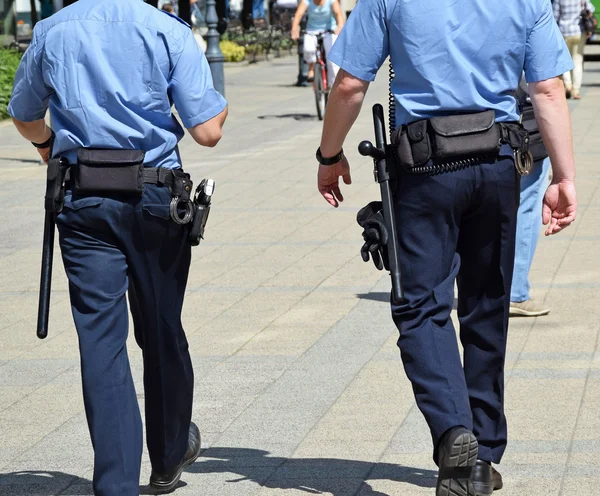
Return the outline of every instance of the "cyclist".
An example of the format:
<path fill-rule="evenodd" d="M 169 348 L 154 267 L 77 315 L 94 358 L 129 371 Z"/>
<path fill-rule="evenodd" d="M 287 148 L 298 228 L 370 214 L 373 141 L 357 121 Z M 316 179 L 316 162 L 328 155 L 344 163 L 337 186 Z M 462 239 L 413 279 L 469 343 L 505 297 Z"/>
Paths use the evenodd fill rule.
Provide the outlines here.
<path fill-rule="evenodd" d="M 301 0 L 294 16 L 292 27 L 292 38 L 297 41 L 300 36 L 300 23 L 306 12 L 307 16 L 306 34 L 304 38 L 304 59 L 309 64 L 308 81 L 314 81 L 314 66 L 317 61 L 316 57 L 317 45 L 317 34 L 326 33 L 324 37 L 324 43 L 325 55 L 327 56 L 335 41 L 345 22 L 341 7 L 339 0 Z M 339 67 L 329 61 L 327 62 L 328 80 L 328 86 L 332 86 L 338 71 Z"/>

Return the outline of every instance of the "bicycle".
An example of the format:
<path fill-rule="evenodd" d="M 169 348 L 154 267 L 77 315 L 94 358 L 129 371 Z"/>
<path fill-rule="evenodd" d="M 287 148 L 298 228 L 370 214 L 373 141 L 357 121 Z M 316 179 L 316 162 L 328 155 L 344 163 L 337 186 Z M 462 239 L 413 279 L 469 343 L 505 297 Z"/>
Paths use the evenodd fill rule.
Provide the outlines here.
<path fill-rule="evenodd" d="M 318 119 L 323 121 L 330 92 L 329 79 L 326 54 L 324 46 L 324 39 L 326 34 L 335 34 L 334 31 L 329 30 L 315 35 L 317 38 L 317 48 L 316 55 L 317 61 L 315 65 L 313 84 Z M 309 33 L 304 32 L 305 35 Z"/>

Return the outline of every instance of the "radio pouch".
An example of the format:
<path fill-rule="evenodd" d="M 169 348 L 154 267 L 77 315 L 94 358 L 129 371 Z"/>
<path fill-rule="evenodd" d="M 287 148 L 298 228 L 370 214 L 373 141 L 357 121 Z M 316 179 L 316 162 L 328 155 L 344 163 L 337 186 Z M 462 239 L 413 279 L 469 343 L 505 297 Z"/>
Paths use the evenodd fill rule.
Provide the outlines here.
<path fill-rule="evenodd" d="M 91 149 L 79 149 L 78 158 L 74 176 L 74 194 L 79 195 L 96 194 L 100 195 L 113 194 L 122 194 L 136 196 L 142 196 L 144 189 L 144 181 L 143 168 L 145 152 L 137 150 Z"/>
<path fill-rule="evenodd" d="M 543 160 L 549 156 L 548 152 L 546 148 L 540 133 L 535 116 L 533 106 L 529 103 L 523 105 L 521 110 L 522 122 L 523 127 L 528 131 L 530 140 L 529 143 L 529 151 L 531 151 L 534 161 L 538 161 Z"/>

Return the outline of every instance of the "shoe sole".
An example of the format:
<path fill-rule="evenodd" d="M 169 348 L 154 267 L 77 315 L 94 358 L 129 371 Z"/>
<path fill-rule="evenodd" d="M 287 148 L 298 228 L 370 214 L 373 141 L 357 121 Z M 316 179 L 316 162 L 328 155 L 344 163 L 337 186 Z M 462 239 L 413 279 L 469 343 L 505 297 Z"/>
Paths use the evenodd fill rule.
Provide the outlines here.
<path fill-rule="evenodd" d="M 477 461 L 478 449 L 478 444 L 475 436 L 471 433 L 464 433 L 457 437 L 450 450 L 440 462 L 440 473 L 436 488 L 436 496 L 477 496 L 471 478 L 472 471 Z"/>
<path fill-rule="evenodd" d="M 548 315 L 550 312 L 550 310 L 538 311 L 528 311 L 521 309 L 513 307 L 511 307 L 509 311 L 509 316 L 535 317 Z"/>
<path fill-rule="evenodd" d="M 188 467 L 195 462 L 200 455 L 201 451 L 201 443 L 199 443 L 197 452 L 187 461 L 183 464 L 181 468 L 173 480 L 168 483 L 159 483 L 150 481 L 150 487 L 155 490 L 159 494 L 163 494 L 171 492 L 175 489 L 179 482 L 183 473 L 184 469 Z"/>

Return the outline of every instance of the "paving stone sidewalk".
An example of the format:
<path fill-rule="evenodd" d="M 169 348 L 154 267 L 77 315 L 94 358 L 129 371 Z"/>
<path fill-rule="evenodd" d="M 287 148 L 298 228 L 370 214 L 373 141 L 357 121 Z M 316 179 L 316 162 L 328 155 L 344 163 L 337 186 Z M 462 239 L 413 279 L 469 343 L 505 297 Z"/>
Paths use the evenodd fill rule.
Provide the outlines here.
<path fill-rule="evenodd" d="M 354 220 L 357 210 L 377 195 L 369 162 L 355 152 L 359 140 L 372 138 L 371 104 L 387 101 L 385 72 L 372 87 L 361 116 L 348 141 L 354 186 L 344 189 L 346 200 L 338 211 L 328 207 L 316 192 L 314 151 L 321 135 L 310 88 L 295 88 L 296 59 L 286 58 L 259 65 L 227 68 L 227 93 L 231 112 L 222 143 L 214 150 L 201 149 L 187 137 L 180 146 L 187 170 L 197 179 L 212 175 L 218 184 L 206 241 L 195 251 L 184 314 L 197 379 L 194 417 L 203 432 L 204 455 L 186 473 L 176 495 L 237 496 L 265 495 L 402 496 L 433 494 L 436 481 L 428 431 L 416 407 L 396 349 L 397 332 L 389 316 L 387 278 L 359 259 L 360 231 Z M 541 240 L 531 276 L 536 297 L 553 309 L 547 318 L 512 320 L 507 367 L 507 410 L 511 440 L 502 467 L 506 496 L 600 496 L 600 385 L 598 228 L 600 213 L 600 62 L 587 63 L 583 101 L 572 105 L 578 168 L 579 218 L 574 226 L 559 236 Z M 76 336 L 68 304 L 67 285 L 57 252 L 49 338 L 42 343 L 35 337 L 45 170 L 37 163 L 36 154 L 9 125 L 0 123 L 0 368 L 0 496 L 90 495 L 93 457 L 83 411 Z M 143 404 L 140 352 L 132 339 L 129 348 L 140 400 Z M 142 484 L 148 480 L 150 465 L 144 454 Z"/>

